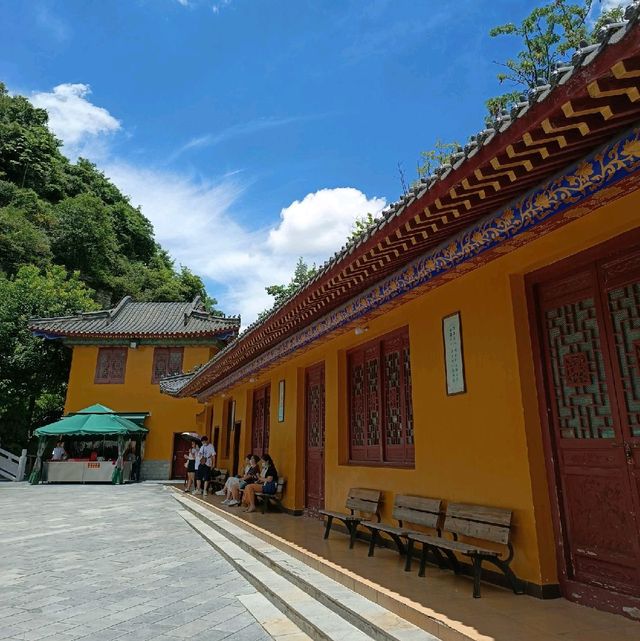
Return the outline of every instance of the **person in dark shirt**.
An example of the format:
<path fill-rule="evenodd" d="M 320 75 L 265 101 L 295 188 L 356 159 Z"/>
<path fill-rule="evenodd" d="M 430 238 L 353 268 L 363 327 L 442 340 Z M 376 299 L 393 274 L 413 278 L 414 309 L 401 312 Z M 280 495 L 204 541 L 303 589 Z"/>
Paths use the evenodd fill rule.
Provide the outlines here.
<path fill-rule="evenodd" d="M 278 473 L 272 459 L 268 454 L 264 454 L 261 459 L 262 469 L 261 475 L 257 482 L 246 486 L 243 493 L 243 505 L 246 505 L 245 512 L 256 512 L 255 497 L 255 493 L 260 492 L 267 494 L 275 494 L 277 487 Z"/>

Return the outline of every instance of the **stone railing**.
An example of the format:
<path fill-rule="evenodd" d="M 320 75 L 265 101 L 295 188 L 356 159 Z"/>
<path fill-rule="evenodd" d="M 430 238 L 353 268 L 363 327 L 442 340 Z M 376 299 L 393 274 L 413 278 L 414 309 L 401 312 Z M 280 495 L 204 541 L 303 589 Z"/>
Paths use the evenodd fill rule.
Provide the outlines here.
<path fill-rule="evenodd" d="M 27 460 L 27 450 L 23 449 L 20 456 L 17 456 L 6 450 L 0 448 L 0 477 L 13 481 L 22 481 L 24 477 Z"/>

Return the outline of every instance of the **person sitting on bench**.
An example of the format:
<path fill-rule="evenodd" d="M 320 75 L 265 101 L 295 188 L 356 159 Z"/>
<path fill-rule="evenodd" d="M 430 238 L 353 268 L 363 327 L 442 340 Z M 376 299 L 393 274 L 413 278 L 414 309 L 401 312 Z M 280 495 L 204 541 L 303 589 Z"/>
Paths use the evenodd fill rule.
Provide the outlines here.
<path fill-rule="evenodd" d="M 272 459 L 267 453 L 262 456 L 262 470 L 261 477 L 257 482 L 246 486 L 243 493 L 243 505 L 246 505 L 245 512 L 256 512 L 256 507 L 255 501 L 256 499 L 256 493 L 275 494 L 277 489 L 278 473 Z"/>
<path fill-rule="evenodd" d="M 222 503 L 229 506 L 239 505 L 240 501 L 240 491 L 248 485 L 257 481 L 260 475 L 259 460 L 258 456 L 248 454 L 245 460 L 245 466 L 244 475 L 240 475 L 228 478 L 223 489 L 215 493 L 219 495 L 225 495 L 225 499 Z"/>

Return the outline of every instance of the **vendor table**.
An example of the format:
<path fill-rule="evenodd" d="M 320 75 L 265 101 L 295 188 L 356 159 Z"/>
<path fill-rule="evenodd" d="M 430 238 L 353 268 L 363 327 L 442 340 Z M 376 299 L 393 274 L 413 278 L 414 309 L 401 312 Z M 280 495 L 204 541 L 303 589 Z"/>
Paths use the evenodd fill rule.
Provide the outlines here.
<path fill-rule="evenodd" d="M 110 482 L 111 480 L 115 465 L 114 461 L 70 461 L 49 461 L 44 463 L 44 471 L 43 480 L 46 482 L 78 482 L 82 483 L 93 482 Z M 124 461 L 123 478 L 124 482 L 130 481 L 131 467 L 131 462 Z"/>

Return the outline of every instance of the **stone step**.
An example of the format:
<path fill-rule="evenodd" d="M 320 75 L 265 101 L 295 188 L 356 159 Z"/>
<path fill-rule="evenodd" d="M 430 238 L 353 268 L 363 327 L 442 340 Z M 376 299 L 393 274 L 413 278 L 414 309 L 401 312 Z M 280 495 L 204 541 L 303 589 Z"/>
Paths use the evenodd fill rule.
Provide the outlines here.
<path fill-rule="evenodd" d="M 302 590 L 344 620 L 378 641 L 437 641 L 437 637 L 313 568 L 306 563 L 253 534 L 246 528 L 227 518 L 224 512 L 211 509 L 200 501 L 180 496 L 176 498 L 188 511 L 263 564 Z"/>
<path fill-rule="evenodd" d="M 308 594 L 271 569 L 233 542 L 222 533 L 208 524 L 191 510 L 182 510 L 181 517 L 228 561 L 277 608 L 304 633 L 316 641 L 373 641 L 371 637 L 352 625 Z"/>

